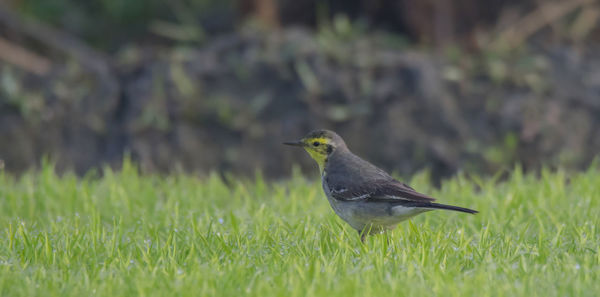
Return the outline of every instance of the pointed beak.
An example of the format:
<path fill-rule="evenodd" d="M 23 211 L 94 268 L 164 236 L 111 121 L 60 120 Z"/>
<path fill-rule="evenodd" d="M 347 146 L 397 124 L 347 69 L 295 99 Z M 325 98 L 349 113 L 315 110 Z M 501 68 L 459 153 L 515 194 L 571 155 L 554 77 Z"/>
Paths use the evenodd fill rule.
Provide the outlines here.
<path fill-rule="evenodd" d="M 301 141 L 296 141 L 292 142 L 283 142 L 284 145 L 296 146 L 303 147 L 304 145 L 305 144 Z"/>

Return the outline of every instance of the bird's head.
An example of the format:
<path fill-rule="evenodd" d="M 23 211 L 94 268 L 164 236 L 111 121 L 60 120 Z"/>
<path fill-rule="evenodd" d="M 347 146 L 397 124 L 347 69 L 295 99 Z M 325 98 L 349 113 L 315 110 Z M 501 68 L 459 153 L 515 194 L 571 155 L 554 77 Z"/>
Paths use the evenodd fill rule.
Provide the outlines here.
<path fill-rule="evenodd" d="M 316 130 L 309 133 L 300 140 L 292 142 L 284 142 L 284 144 L 289 145 L 303 147 L 318 164 L 322 172 L 323 169 L 328 157 L 339 149 L 345 149 L 346 145 L 343 139 L 333 131 L 325 130 Z"/>

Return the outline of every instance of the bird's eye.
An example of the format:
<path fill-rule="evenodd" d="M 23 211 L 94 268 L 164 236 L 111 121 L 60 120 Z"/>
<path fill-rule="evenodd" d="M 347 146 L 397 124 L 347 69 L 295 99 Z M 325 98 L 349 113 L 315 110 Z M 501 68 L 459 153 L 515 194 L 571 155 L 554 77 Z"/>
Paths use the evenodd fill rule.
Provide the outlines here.
<path fill-rule="evenodd" d="M 313 142 L 313 146 L 316 147 L 320 145 L 320 143 L 318 142 Z"/>

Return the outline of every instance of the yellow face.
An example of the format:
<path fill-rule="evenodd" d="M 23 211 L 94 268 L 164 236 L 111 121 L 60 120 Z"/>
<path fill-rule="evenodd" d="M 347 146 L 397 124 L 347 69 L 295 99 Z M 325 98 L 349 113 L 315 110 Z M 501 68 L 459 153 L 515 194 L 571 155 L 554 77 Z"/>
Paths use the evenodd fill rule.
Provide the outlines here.
<path fill-rule="evenodd" d="M 332 147 L 329 139 L 321 137 L 322 138 L 306 138 L 301 141 L 304 143 L 304 148 L 309 154 L 318 164 L 322 172 L 325 162 L 328 156 L 332 151 Z"/>
<path fill-rule="evenodd" d="M 325 162 L 327 158 L 333 151 L 334 147 L 330 138 L 324 137 L 306 137 L 296 142 L 289 142 L 284 144 L 303 147 L 308 153 L 318 164 L 321 171 L 322 172 L 324 168 Z"/>

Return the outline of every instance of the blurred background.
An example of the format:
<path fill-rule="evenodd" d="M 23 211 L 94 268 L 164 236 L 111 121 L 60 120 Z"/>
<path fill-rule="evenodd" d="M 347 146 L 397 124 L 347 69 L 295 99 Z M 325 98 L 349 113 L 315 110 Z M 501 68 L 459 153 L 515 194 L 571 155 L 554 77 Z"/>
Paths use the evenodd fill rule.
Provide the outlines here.
<path fill-rule="evenodd" d="M 288 176 L 293 163 L 299 163 L 305 172 L 316 173 L 315 164 L 301 152 L 281 145 L 282 141 L 298 139 L 313 128 L 329 128 L 341 134 L 356 153 L 386 169 L 405 175 L 427 168 L 439 179 L 461 171 L 491 174 L 519 163 L 529 171 L 543 166 L 586 169 L 600 150 L 600 0 L 420 0 L 168 0 L 0 0 L 0 167 L 15 174 L 38 166 L 44 156 L 56 163 L 59 170 L 73 170 L 81 174 L 104 163 L 117 167 L 127 154 L 147 172 L 189 171 L 202 174 L 214 170 L 244 175 L 260 171 L 273 179 Z"/>

